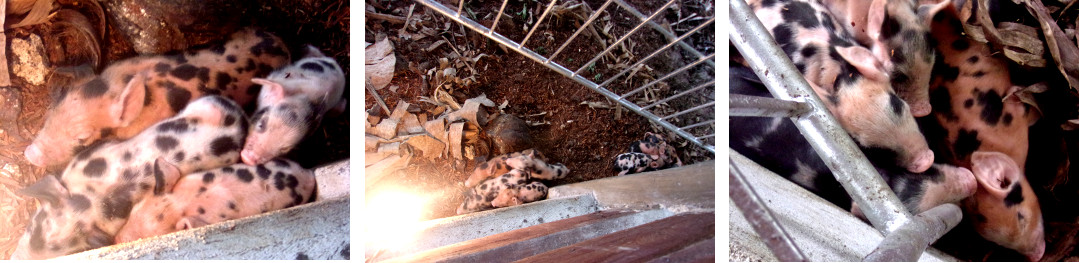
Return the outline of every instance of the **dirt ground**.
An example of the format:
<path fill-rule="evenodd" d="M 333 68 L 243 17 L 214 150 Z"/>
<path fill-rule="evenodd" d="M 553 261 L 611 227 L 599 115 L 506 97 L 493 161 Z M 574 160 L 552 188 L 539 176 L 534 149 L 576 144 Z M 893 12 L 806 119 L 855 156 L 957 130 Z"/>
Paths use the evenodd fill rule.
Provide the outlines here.
<path fill-rule="evenodd" d="M 630 143 L 641 139 L 646 132 L 664 131 L 637 114 L 627 111 L 619 113 L 614 109 L 589 107 L 585 102 L 608 103 L 603 96 L 531 60 L 447 19 L 417 3 L 411 17 L 418 26 L 406 28 L 410 32 L 421 32 L 426 28 L 437 31 L 434 37 L 404 40 L 399 34 L 402 24 L 368 17 L 363 31 L 368 42 L 388 36 L 394 45 L 397 67 L 389 87 L 396 86 L 395 92 L 386 87 L 378 92 L 391 109 L 401 100 L 419 106 L 424 113 L 435 106 L 420 101 L 419 96 L 431 96 L 438 84 L 423 79 L 428 69 L 439 67 L 438 59 L 473 52 L 487 55 L 473 64 L 475 81 L 466 85 L 453 85 L 450 92 L 458 102 L 483 94 L 497 104 L 508 102 L 505 112 L 531 122 L 544 124 L 530 127 L 529 133 L 534 141 L 534 148 L 540 151 L 552 162 L 561 162 L 571 170 L 568 178 L 544 183 L 550 187 L 565 184 L 614 176 L 613 157 L 626 151 Z M 422 218 L 426 220 L 456 215 L 455 211 L 464 199 L 465 188 L 462 183 L 476 166 L 473 160 L 455 168 L 452 159 L 412 158 L 413 162 L 401 171 L 385 176 L 369 189 L 366 195 L 370 197 L 389 190 L 404 191 L 427 197 L 428 202 Z M 545 22 L 533 35 L 526 46 L 546 56 L 552 54 L 578 28 L 568 11 Z M 631 52 L 624 53 L 622 59 L 606 59 L 582 74 L 601 81 L 619 72 L 608 64 L 633 63 L 667 42 L 651 30 L 631 37 Z M 519 42 L 548 3 L 535 1 L 508 1 L 506 13 L 516 12 L 499 20 L 498 33 Z M 646 64 L 653 70 L 611 85 L 615 92 L 622 93 L 665 74 L 686 63 L 678 52 L 666 52 Z M 574 71 L 604 49 L 586 39 L 574 41 L 555 61 Z M 662 87 L 650 92 L 657 96 L 673 95 L 672 86 L 688 88 L 715 78 L 710 67 L 667 80 Z M 662 114 L 671 114 L 676 107 L 714 100 L 714 87 L 708 86 L 700 92 L 674 100 L 656 110 Z M 673 141 L 684 163 L 690 164 L 715 158 L 710 153 L 677 137 Z M 467 9 L 478 22 L 490 27 L 501 3 L 492 1 L 483 3 L 467 2 Z M 404 1 L 368 1 L 376 13 L 405 17 L 413 3 Z M 622 10 L 611 16 L 613 36 L 623 36 L 636 20 Z M 698 34 L 698 50 L 705 54 L 714 53 L 714 33 L 710 30 Z M 706 108 L 707 114 L 694 113 L 675 121 L 680 127 L 700 119 L 714 119 L 713 108 Z M 682 5 L 680 10 L 685 16 L 692 11 L 707 18 L 713 15 L 699 7 L 708 5 Z M 366 110 L 371 114 L 385 116 L 370 93 L 366 98 Z M 630 0 L 642 13 L 650 14 L 661 5 Z M 702 19 L 677 26 L 676 30 L 699 25 Z M 593 10 L 600 7 L 602 1 L 586 1 Z M 444 5 L 456 8 L 456 1 L 441 1 Z M 642 101 L 656 98 L 630 97 Z M 440 40 L 447 42 L 431 49 Z M 708 144 L 714 144 L 714 138 L 708 138 Z"/>
<path fill-rule="evenodd" d="M 41 127 L 52 96 L 56 96 L 62 87 L 50 89 L 47 85 L 35 85 L 12 75 L 13 87 L 0 89 L 3 105 L 0 109 L 0 123 L 4 123 L 0 128 L 0 258 L 8 258 L 25 229 L 29 216 L 37 207 L 36 200 L 13 194 L 19 189 L 36 181 L 46 173 L 58 174 L 62 167 L 43 168 L 35 167 L 26 161 L 22 153 Z M 335 58 L 342 67 L 348 80 L 349 64 L 349 4 L 343 1 L 269 1 L 232 11 L 236 13 L 236 27 L 253 26 L 264 28 L 282 38 L 293 52 L 295 59 L 298 49 L 307 43 L 319 48 L 328 56 Z M 349 136 L 349 114 L 347 109 L 343 114 L 324 119 L 322 125 L 287 156 L 309 168 L 349 158 L 348 150 Z M 102 43 L 105 65 L 110 62 L 135 56 L 131 41 L 120 34 L 110 20 Z M 54 33 L 49 23 L 7 30 L 8 41 L 13 38 L 26 38 L 32 35 L 44 36 Z M 76 1 L 57 1 L 55 8 L 85 9 Z M 192 45 L 225 40 L 220 38 L 193 37 L 196 42 Z M 51 73 L 57 65 L 49 65 L 48 69 Z M 45 43 L 45 45 L 61 45 L 61 43 Z M 344 97 L 350 96 L 346 89 Z M 232 32 L 217 32 L 222 35 Z"/>

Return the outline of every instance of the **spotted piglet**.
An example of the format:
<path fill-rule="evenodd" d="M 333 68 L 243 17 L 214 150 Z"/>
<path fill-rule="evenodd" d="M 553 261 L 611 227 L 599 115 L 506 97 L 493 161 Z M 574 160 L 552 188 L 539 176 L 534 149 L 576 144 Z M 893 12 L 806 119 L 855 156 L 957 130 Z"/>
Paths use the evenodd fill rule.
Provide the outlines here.
<path fill-rule="evenodd" d="M 491 202 L 491 207 L 498 208 L 514 206 L 541 200 L 546 198 L 548 188 L 541 182 L 536 181 L 514 188 L 502 189 L 498 194 Z"/>
<path fill-rule="evenodd" d="M 499 176 L 482 181 L 480 184 L 470 189 L 466 196 L 465 201 L 460 205 L 456 211 L 458 215 L 496 208 L 491 204 L 500 195 L 504 196 L 499 200 L 501 204 L 513 203 L 512 198 L 518 196 L 511 192 L 503 192 L 503 190 L 514 189 L 518 190 L 523 186 L 527 185 L 533 179 L 529 171 L 522 169 L 513 169 L 506 173 Z M 545 191 L 546 186 L 542 186 Z"/>
<path fill-rule="evenodd" d="M 857 143 L 864 147 L 883 148 L 897 153 L 895 163 L 913 172 L 924 172 L 933 164 L 934 154 L 928 147 L 914 120 L 909 106 L 893 91 L 888 72 L 869 49 L 856 45 L 850 33 L 837 23 L 824 7 L 814 1 L 786 0 L 748 1 L 757 16 L 773 36 L 776 42 L 791 59 L 832 114 Z"/>
<path fill-rule="evenodd" d="M 515 169 L 523 169 L 531 173 L 532 178 L 544 180 L 555 180 L 565 178 L 569 173 L 569 169 L 564 165 L 560 163 L 549 164 L 537 155 L 538 151 L 531 151 L 529 152 L 523 152 L 519 155 L 505 160 L 506 165 Z"/>
<path fill-rule="evenodd" d="M 251 78 L 267 75 L 273 70 L 288 63 L 290 56 L 284 44 L 278 37 L 260 30 L 246 29 L 233 34 L 229 41 L 206 48 L 171 54 L 134 57 L 111 64 L 98 75 L 81 79 L 72 87 L 60 92 L 58 98 L 46 112 L 44 123 L 31 144 L 25 149 L 25 156 L 30 163 L 42 167 L 65 164 L 77 153 L 96 142 L 103 140 L 121 140 L 130 138 L 154 124 L 177 114 L 190 102 L 205 95 L 219 95 L 227 97 L 243 105 L 252 103 L 260 88 L 252 84 Z"/>
<path fill-rule="evenodd" d="M 929 88 L 931 73 L 935 60 L 935 49 L 929 36 L 929 18 L 941 9 L 944 4 L 916 6 L 915 2 L 910 0 L 821 0 L 822 4 L 827 8 L 840 25 L 844 26 L 847 31 L 852 33 L 855 40 L 862 45 L 870 48 L 874 56 L 881 61 L 886 71 L 890 73 L 890 81 L 898 96 L 910 105 L 913 116 L 920 117 L 928 115 L 931 111 Z"/>
<path fill-rule="evenodd" d="M 855 216 L 861 214 L 845 190 L 835 178 L 831 171 L 790 119 L 782 118 L 744 117 L 730 117 L 730 147 L 755 162 L 841 208 L 850 209 Z M 944 164 L 935 164 L 922 173 L 914 173 L 893 163 L 896 153 L 884 148 L 861 148 L 863 152 L 877 171 L 908 210 L 913 213 L 919 213 L 944 203 L 955 203 L 974 194 L 977 184 L 971 171 L 965 168 Z M 769 93 L 753 72 L 746 67 L 731 67 L 730 93 L 763 97 L 770 97 Z"/>
<path fill-rule="evenodd" d="M 630 147 L 628 152 L 644 153 L 652 156 L 656 156 L 660 166 L 658 169 L 664 169 L 674 167 L 682 166 L 682 163 L 673 146 L 669 145 L 662 135 L 650 132 L 646 132 L 645 139 L 631 143 Z"/>
<path fill-rule="evenodd" d="M 527 155 L 537 159 L 545 159 L 542 154 L 542 153 L 534 149 L 527 149 L 520 152 L 516 152 L 497 156 L 485 162 L 478 165 L 470 176 L 463 184 L 467 187 L 473 187 L 487 179 L 504 174 L 513 169 L 513 168 L 506 164 L 508 159 L 523 155 Z"/>
<path fill-rule="evenodd" d="M 932 146 L 940 155 L 940 161 L 971 168 L 980 185 L 975 196 L 963 202 L 964 214 L 971 215 L 975 229 L 985 239 L 1023 254 L 1030 260 L 1036 261 L 1044 255 L 1045 247 L 1042 214 L 1038 200 L 1027 181 L 1024 168 L 1029 148 L 1029 128 L 1039 117 L 1038 113 L 1010 94 L 1019 89 L 1011 81 L 1008 62 L 999 52 L 995 52 L 988 44 L 979 42 L 967 36 L 959 13 L 955 6 L 950 5 L 932 18 L 932 34 L 938 43 L 939 57 L 934 72 L 931 93 L 934 111 L 930 116 L 922 119 L 921 123 Z"/>
<path fill-rule="evenodd" d="M 660 161 L 659 156 L 638 152 L 621 153 L 615 157 L 614 166 L 615 171 L 618 172 L 617 176 L 659 170 L 662 165 L 662 161 Z"/>
<path fill-rule="evenodd" d="M 263 86 L 258 98 L 258 106 L 251 120 L 252 129 L 249 133 L 242 154 L 243 162 L 250 165 L 259 164 L 289 152 L 296 145 L 312 130 L 320 123 L 322 116 L 332 109 L 338 112 L 344 111 L 345 102 L 342 98 L 345 81 L 343 71 L 333 58 L 327 57 L 315 47 L 307 46 L 307 53 L 305 57 L 288 66 L 275 71 L 265 78 L 256 78 L 251 81 Z"/>
<path fill-rule="evenodd" d="M 110 141 L 97 144 L 78 154 L 64 170 L 59 178 L 49 175 L 19 192 L 24 195 L 37 198 L 41 205 L 34 214 L 26 231 L 20 239 L 12 259 L 44 259 L 75 253 L 112 244 L 114 236 L 126 222 L 134 205 L 149 197 L 162 195 L 175 184 L 182 174 L 221 167 L 238 162 L 241 143 L 247 127 L 243 110 L 234 101 L 218 96 L 207 96 L 194 101 L 175 116 L 159 123 L 125 141 Z"/>
<path fill-rule="evenodd" d="M 121 243 L 183 230 L 286 208 L 312 201 L 315 184 L 314 173 L 291 161 L 278 158 L 266 163 L 253 166 L 242 163 L 183 176 L 176 184 L 170 193 L 150 197 L 135 205 L 127 222 L 115 237 L 116 243 Z"/>

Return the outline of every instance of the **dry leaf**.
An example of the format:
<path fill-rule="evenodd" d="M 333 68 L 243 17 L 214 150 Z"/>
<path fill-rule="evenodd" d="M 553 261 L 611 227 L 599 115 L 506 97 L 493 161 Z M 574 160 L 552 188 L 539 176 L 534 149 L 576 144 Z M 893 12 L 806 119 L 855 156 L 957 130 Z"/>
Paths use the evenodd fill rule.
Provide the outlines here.
<path fill-rule="evenodd" d="M 387 86 L 391 81 L 393 76 L 396 59 L 393 53 L 393 47 L 388 37 L 381 40 L 365 49 L 365 72 L 370 81 L 371 85 L 377 90 Z"/>

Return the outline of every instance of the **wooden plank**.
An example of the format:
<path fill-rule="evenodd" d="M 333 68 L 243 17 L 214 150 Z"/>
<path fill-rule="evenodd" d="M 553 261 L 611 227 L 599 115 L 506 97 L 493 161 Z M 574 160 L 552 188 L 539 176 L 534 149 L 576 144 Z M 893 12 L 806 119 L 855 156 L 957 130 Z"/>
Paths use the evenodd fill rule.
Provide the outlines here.
<path fill-rule="evenodd" d="M 716 262 L 715 257 L 715 238 L 704 240 L 688 246 L 681 250 L 676 251 L 673 253 L 649 261 L 649 263 L 683 262 Z"/>
<path fill-rule="evenodd" d="M 656 258 L 684 248 L 689 245 L 715 236 L 715 226 L 714 213 L 684 213 L 629 229 L 579 243 L 523 259 L 517 262 L 638 262 Z"/>
<path fill-rule="evenodd" d="M 593 238 L 650 222 L 670 215 L 669 212 L 657 210 L 638 212 L 623 210 L 607 210 L 598 212 L 523 228 L 446 246 L 441 247 L 405 257 L 393 259 L 387 262 L 485 262 L 514 260 L 534 255 Z"/>

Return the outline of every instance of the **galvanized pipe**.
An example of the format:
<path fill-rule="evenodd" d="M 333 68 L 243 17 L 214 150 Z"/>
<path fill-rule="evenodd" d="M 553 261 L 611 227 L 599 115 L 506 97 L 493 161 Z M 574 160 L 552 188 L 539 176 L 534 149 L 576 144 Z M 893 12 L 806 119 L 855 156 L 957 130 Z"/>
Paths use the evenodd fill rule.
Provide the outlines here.
<path fill-rule="evenodd" d="M 779 261 L 787 262 L 800 261 L 808 261 L 804 255 L 793 241 L 774 215 L 767 207 L 757 194 L 733 160 L 729 158 L 730 170 L 729 175 L 730 179 L 729 186 L 731 200 L 742 213 L 758 235 L 766 244 Z"/>
<path fill-rule="evenodd" d="M 644 14 L 640 12 L 624 1 L 622 0 L 616 0 L 616 3 L 632 15 L 639 19 L 644 20 L 648 26 L 660 33 L 669 41 L 675 38 L 676 36 L 665 28 L 654 21 L 648 20 Z M 705 56 L 694 48 L 684 42 L 678 41 L 678 45 L 684 49 L 684 50 L 698 58 L 704 57 Z M 715 66 L 713 61 L 709 60 L 705 63 L 714 68 Z M 661 9 L 656 11 L 658 12 L 663 10 Z"/>
<path fill-rule="evenodd" d="M 608 0 L 593 14 L 588 18 L 584 24 L 575 31 L 573 35 L 568 39 L 548 58 L 544 61 L 542 63 L 546 64 L 559 55 L 563 49 L 569 45 L 575 38 L 589 26 L 590 26 L 592 22 L 599 17 L 602 12 L 612 3 L 612 0 Z"/>
<path fill-rule="evenodd" d="M 929 245 L 934 242 L 957 225 L 962 219 L 962 211 L 957 205 L 948 203 L 930 209 L 917 215 L 913 219 L 887 235 L 877 248 L 865 257 L 863 261 L 884 262 L 915 262 Z"/>
<path fill-rule="evenodd" d="M 771 35 L 764 27 L 744 0 L 730 0 L 730 39 L 775 98 L 793 101 L 805 101 L 812 111 L 800 118 L 792 118 L 796 126 L 807 139 L 847 192 L 862 210 L 875 228 L 886 233 L 891 232 L 910 220 L 911 215 L 902 204 L 851 139 L 847 132 L 841 127 L 790 60 L 777 46 Z"/>
<path fill-rule="evenodd" d="M 805 113 L 809 110 L 804 103 L 776 99 L 772 98 L 737 94 L 729 94 L 730 102 L 730 116 L 776 117 L 798 117 Z"/>
<path fill-rule="evenodd" d="M 691 93 L 697 91 L 706 87 L 714 87 L 715 81 L 716 80 L 712 80 L 705 83 L 699 85 L 690 89 L 683 91 L 671 96 L 666 97 L 663 99 L 655 102 L 649 105 L 643 107 L 641 108 L 646 110 L 650 108 L 654 107 L 680 97 Z"/>
<path fill-rule="evenodd" d="M 644 90 L 644 89 L 673 76 L 677 75 L 704 62 L 710 62 L 715 57 L 715 53 L 712 53 L 684 66 L 661 77 L 637 88 L 629 92 L 619 96 L 620 99 L 623 99 Z"/>
<path fill-rule="evenodd" d="M 671 131 L 685 139 L 689 142 L 702 148 L 712 153 L 715 153 L 714 145 L 707 144 L 702 141 L 697 139 L 696 136 L 685 131 L 679 130 L 678 127 L 647 111 L 643 110 L 638 106 L 631 102 L 606 89 L 600 87 L 595 83 L 585 77 L 578 75 L 574 75 L 572 71 L 557 63 L 545 62 L 546 58 L 529 49 L 520 47 L 513 41 L 495 32 L 472 20 L 468 19 L 439 3 L 429 0 L 416 0 L 417 2 L 475 31 L 483 34 L 492 40 L 508 48 L 515 50 L 520 54 L 539 63 L 572 80 L 577 82 L 637 114 L 666 129 Z"/>
<path fill-rule="evenodd" d="M 651 21 L 657 17 L 669 6 L 675 2 L 674 0 L 671 0 L 650 16 L 646 20 L 637 25 L 620 38 L 610 45 L 603 51 L 598 54 L 593 58 L 586 63 L 580 66 L 577 71 L 573 71 L 573 75 L 579 75 L 581 71 L 582 71 L 592 65 L 616 47 L 645 26 L 647 21 Z"/>
<path fill-rule="evenodd" d="M 635 63 L 629 66 L 624 70 L 607 79 L 607 80 L 598 85 L 602 87 L 607 87 L 608 85 L 619 77 L 627 73 L 633 71 L 637 67 L 655 56 L 661 53 L 674 46 L 677 42 L 671 42 L 666 45 L 658 49 L 652 53 L 641 59 Z M 712 24 L 716 19 L 713 17 L 695 28 L 679 37 L 674 41 L 680 41 L 685 38 L 695 33 L 706 26 Z"/>
<path fill-rule="evenodd" d="M 533 27 L 528 33 L 525 38 L 521 41 L 518 47 L 523 47 L 527 42 L 533 34 L 540 26 L 549 13 L 553 8 L 557 0 L 552 0 L 541 16 Z"/>

